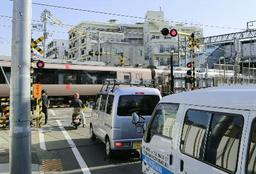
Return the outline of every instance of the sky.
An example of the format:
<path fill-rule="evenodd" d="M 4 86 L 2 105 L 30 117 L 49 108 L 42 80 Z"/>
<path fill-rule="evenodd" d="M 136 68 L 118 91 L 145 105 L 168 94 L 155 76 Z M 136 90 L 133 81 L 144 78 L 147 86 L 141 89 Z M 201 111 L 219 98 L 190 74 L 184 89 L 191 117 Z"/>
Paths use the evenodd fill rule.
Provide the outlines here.
<path fill-rule="evenodd" d="M 149 10 L 159 11 L 161 9 L 164 13 L 166 20 L 177 22 L 187 23 L 193 25 L 199 25 L 203 28 L 204 36 L 209 36 L 242 31 L 246 29 L 246 22 L 256 20 L 256 15 L 255 10 L 256 4 L 256 0 L 125 0 L 48 0 L 33 0 L 34 3 L 41 3 L 82 9 L 94 11 L 99 11 L 139 17 L 145 17 L 146 12 Z M 143 22 L 143 19 L 139 19 L 126 17 L 122 17 L 114 15 L 99 14 L 90 12 L 68 10 L 37 5 L 32 5 L 32 19 L 36 21 L 40 21 L 40 16 L 44 9 L 48 10 L 64 24 L 76 25 L 83 21 L 94 21 L 105 22 L 111 19 L 115 19 L 120 23 L 130 23 Z M 11 55 L 11 19 L 2 16 L 12 16 L 12 8 L 13 2 L 9 0 L 0 0 L 0 51 L 0 55 Z M 50 35 L 49 40 L 54 39 L 68 39 L 67 30 L 68 32 L 69 27 L 57 26 L 49 26 Z M 41 37 L 43 31 L 33 30 L 33 38 Z M 35 24 L 39 22 L 32 22 Z M 255 23 L 255 29 L 256 27 L 256 21 Z M 174 25 L 176 23 L 170 23 Z"/>

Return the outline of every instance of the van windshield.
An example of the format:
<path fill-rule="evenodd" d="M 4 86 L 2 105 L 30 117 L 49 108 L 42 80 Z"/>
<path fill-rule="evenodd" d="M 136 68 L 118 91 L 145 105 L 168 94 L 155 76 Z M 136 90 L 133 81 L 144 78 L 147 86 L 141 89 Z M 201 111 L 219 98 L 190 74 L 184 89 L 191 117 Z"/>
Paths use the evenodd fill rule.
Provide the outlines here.
<path fill-rule="evenodd" d="M 151 116 L 152 113 L 156 105 L 160 99 L 158 95 L 123 95 L 125 96 L 120 96 L 119 100 L 118 107 L 117 115 L 122 116 L 131 116 L 133 112 L 137 112 L 137 114 L 142 115 L 146 115 Z"/>

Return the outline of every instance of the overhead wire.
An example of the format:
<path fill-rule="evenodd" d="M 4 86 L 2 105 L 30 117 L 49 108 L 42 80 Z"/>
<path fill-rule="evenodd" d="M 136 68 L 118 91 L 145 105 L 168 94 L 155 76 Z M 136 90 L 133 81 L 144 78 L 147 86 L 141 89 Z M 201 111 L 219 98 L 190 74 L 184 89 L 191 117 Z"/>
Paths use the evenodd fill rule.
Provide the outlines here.
<path fill-rule="evenodd" d="M 62 6 L 58 5 L 49 4 L 43 3 L 33 2 L 34 5 L 44 6 L 47 7 L 63 9 L 77 11 L 85 12 L 89 13 L 93 13 L 107 15 L 122 17 L 137 19 L 141 19 L 149 21 L 166 21 L 164 20 L 153 18 L 148 18 L 137 16 L 122 14 L 118 13 L 114 13 L 101 11 L 91 10 L 78 8 Z M 240 28 L 230 27 L 222 26 L 212 25 L 204 24 L 190 23 L 190 24 L 191 25 L 198 26 L 202 26 L 213 28 L 229 29 L 236 30 L 244 30 L 244 28 Z M 171 20 L 167 22 L 179 24 L 190 25 L 186 22 L 183 22 Z"/>

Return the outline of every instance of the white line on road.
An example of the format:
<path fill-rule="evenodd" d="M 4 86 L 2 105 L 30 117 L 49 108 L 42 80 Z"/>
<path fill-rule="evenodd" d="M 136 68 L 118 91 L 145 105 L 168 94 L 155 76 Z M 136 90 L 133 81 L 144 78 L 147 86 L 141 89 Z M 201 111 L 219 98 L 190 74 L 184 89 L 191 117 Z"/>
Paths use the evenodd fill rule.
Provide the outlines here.
<path fill-rule="evenodd" d="M 51 109 L 49 109 L 49 110 L 53 116 L 56 116 L 55 112 Z"/>
<path fill-rule="evenodd" d="M 42 150 L 46 150 L 46 146 L 45 141 L 44 134 L 42 129 L 39 129 L 39 137 L 40 147 Z"/>
<path fill-rule="evenodd" d="M 69 146 L 70 146 L 74 155 L 80 166 L 83 173 L 84 174 L 91 174 L 89 169 L 87 165 L 83 159 L 75 144 L 72 140 L 68 133 L 64 128 L 62 125 L 61 121 L 60 120 L 56 120 L 63 134 L 68 142 Z"/>

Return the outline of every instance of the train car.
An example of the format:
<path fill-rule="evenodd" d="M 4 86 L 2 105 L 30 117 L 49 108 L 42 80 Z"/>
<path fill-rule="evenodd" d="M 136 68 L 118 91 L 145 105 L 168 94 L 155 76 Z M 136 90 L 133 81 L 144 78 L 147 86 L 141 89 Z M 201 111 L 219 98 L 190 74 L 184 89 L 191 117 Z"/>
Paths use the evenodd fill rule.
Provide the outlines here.
<path fill-rule="evenodd" d="M 46 61 L 44 68 L 37 68 L 33 62 L 34 72 L 34 83 L 42 84 L 43 89 L 47 90 L 50 100 L 55 103 L 59 101 L 61 103 L 67 103 L 76 91 L 81 94 L 82 99 L 86 99 L 94 97 L 101 88 L 103 82 L 107 79 L 112 79 L 125 80 L 129 81 L 132 80 L 151 79 L 151 69 L 137 68 L 118 67 L 96 66 L 91 65 L 71 64 L 47 63 Z M 0 61 L 0 66 L 3 68 L 4 72 L 0 71 L 0 97 L 9 97 L 9 87 L 6 82 L 5 75 L 9 81 L 10 79 L 11 61 Z"/>

